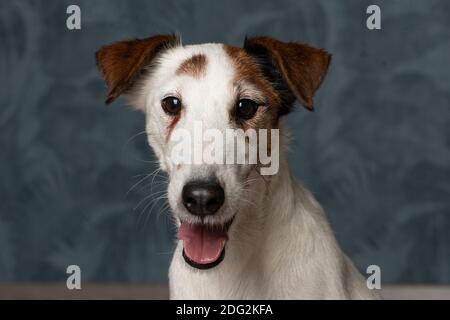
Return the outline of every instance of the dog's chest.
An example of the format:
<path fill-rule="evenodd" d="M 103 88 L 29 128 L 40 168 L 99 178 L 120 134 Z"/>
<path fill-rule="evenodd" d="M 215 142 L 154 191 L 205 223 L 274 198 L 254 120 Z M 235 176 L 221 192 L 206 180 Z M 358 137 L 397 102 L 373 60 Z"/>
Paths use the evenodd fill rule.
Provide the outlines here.
<path fill-rule="evenodd" d="M 264 287 L 265 281 L 260 281 L 257 277 L 257 273 L 250 270 L 242 272 L 234 268 L 231 264 L 223 263 L 214 269 L 208 270 L 197 270 L 187 265 L 181 254 L 182 247 L 179 245 L 175 251 L 173 259 L 171 264 L 169 276 L 170 288 L 170 294 L 172 299 L 262 299 L 266 297 L 265 292 L 267 291 Z"/>

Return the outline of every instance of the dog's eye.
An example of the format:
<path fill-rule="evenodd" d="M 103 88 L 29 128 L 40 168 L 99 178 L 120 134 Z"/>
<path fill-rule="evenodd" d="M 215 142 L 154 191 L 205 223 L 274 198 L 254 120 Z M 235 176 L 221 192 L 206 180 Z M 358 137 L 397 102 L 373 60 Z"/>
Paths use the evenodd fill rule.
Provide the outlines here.
<path fill-rule="evenodd" d="M 161 101 L 161 105 L 163 109 L 167 114 L 174 115 L 178 114 L 180 112 L 182 104 L 181 103 L 180 99 L 179 99 L 175 97 L 166 97 Z"/>
<path fill-rule="evenodd" d="M 242 99 L 237 102 L 236 109 L 236 114 L 237 118 L 245 120 L 251 119 L 255 114 L 258 108 L 258 104 L 254 101 L 249 99 Z"/>

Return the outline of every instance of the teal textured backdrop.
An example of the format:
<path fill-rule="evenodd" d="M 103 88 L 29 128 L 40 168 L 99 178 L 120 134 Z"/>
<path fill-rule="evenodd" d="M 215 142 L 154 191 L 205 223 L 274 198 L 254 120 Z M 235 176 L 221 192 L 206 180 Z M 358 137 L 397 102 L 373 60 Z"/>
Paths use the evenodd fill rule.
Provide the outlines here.
<path fill-rule="evenodd" d="M 382 31 L 370 31 L 365 26 L 366 8 L 373 1 L 199 1 L 112 1 L 0 0 L 0 282 L 64 280 L 67 264 L 80 264 L 84 281 L 148 281 L 165 282 L 173 244 L 174 231 L 163 200 L 164 176 L 159 174 L 132 187 L 156 168 L 152 154 L 145 141 L 143 115 L 126 108 L 123 99 L 107 107 L 103 104 L 106 90 L 95 66 L 94 53 L 101 45 L 118 40 L 179 31 L 185 43 L 220 42 L 241 45 L 245 35 L 269 35 L 285 40 L 300 40 L 328 50 L 333 54 L 332 67 L 316 98 L 316 112 L 310 113 L 300 108 L 285 119 L 293 134 L 290 158 L 294 171 L 314 193 L 325 209 L 341 245 L 362 272 L 370 264 L 381 265 L 383 282 L 450 283 L 450 1 L 375 1 L 382 8 Z M 69 32 L 66 27 L 66 9 L 69 4 L 79 4 L 82 12 L 82 30 Z"/>

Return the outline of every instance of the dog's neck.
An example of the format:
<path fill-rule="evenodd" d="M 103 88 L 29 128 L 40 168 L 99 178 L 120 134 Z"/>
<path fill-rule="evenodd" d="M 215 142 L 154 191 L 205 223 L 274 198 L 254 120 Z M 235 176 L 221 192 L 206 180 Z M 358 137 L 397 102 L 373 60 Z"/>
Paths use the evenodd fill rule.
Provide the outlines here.
<path fill-rule="evenodd" d="M 280 160 L 279 171 L 275 175 L 269 176 L 256 176 L 255 179 L 257 179 L 249 192 L 249 199 L 251 203 L 243 211 L 238 213 L 233 232 L 231 236 L 235 259 L 241 261 L 246 259 L 249 261 L 255 258 L 266 250 L 270 250 L 272 245 L 270 242 L 276 237 L 283 236 L 283 232 L 292 228 L 300 229 L 303 225 L 302 220 L 302 213 L 307 210 L 312 212 L 317 211 L 316 202 L 309 192 L 298 183 L 292 174 L 288 164 L 287 155 L 284 148 L 280 148 Z M 300 241 L 301 235 L 296 237 Z"/>
<path fill-rule="evenodd" d="M 279 169 L 276 174 L 269 176 L 260 176 L 257 181 L 258 185 L 256 188 L 262 191 L 263 197 L 260 196 L 262 194 L 256 195 L 261 201 L 260 205 L 264 210 L 266 223 L 277 222 L 277 223 L 288 222 L 297 214 L 295 209 L 304 203 L 299 203 L 299 199 L 305 200 L 305 193 L 309 193 L 297 180 L 291 171 L 289 164 L 286 143 L 281 135 L 279 154 Z"/>
<path fill-rule="evenodd" d="M 274 219 L 278 220 L 289 219 L 293 213 L 288 204 L 295 202 L 295 192 L 296 182 L 291 172 L 287 159 L 287 155 L 283 152 L 280 153 L 280 167 L 278 172 L 272 176 L 261 177 L 258 183 L 261 185 L 258 187 L 264 190 L 264 197 L 261 198 L 261 207 L 266 211 L 265 214 L 266 222 L 270 222 Z"/>

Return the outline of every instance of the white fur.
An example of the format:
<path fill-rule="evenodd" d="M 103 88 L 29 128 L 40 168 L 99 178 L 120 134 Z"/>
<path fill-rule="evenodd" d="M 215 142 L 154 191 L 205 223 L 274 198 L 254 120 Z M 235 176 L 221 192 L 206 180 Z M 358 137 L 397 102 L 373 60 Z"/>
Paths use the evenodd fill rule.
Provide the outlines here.
<path fill-rule="evenodd" d="M 180 202 L 181 189 L 189 179 L 216 175 L 224 187 L 226 198 L 225 203 L 218 213 L 206 221 L 212 223 L 224 223 L 234 217 L 229 233 L 224 260 L 217 266 L 208 270 L 199 270 L 187 265 L 182 256 L 182 242 L 178 241 L 169 273 L 171 299 L 370 299 L 376 297 L 366 286 L 365 281 L 339 247 L 321 208 L 312 195 L 292 177 L 284 152 L 281 152 L 280 169 L 277 175 L 262 177 L 246 165 L 183 165 L 175 168 L 170 161 L 171 142 L 165 140 L 165 132 L 170 119 L 161 109 L 160 102 L 166 95 L 180 95 L 185 109 L 176 127 L 190 130 L 193 120 L 202 120 L 205 128 L 216 128 L 223 131 L 230 126 L 229 110 L 234 107 L 235 91 L 233 80 L 236 74 L 235 67 L 220 43 L 172 48 L 161 55 L 152 69 L 152 73 L 141 85 L 139 90 L 130 97 L 136 107 L 146 112 L 148 138 L 163 169 L 169 173 L 168 199 L 175 218 L 197 223 L 199 219 L 189 214 Z M 187 75 L 176 75 L 177 68 L 184 60 L 197 53 L 204 53 L 207 58 L 207 68 L 205 76 L 195 79 Z M 262 94 L 250 86 L 248 90 L 257 94 Z"/>

